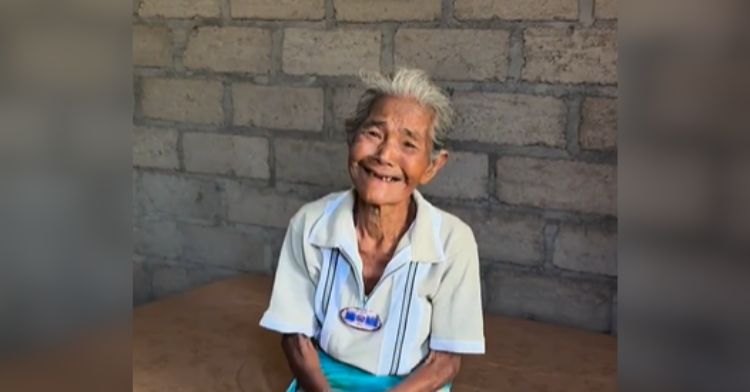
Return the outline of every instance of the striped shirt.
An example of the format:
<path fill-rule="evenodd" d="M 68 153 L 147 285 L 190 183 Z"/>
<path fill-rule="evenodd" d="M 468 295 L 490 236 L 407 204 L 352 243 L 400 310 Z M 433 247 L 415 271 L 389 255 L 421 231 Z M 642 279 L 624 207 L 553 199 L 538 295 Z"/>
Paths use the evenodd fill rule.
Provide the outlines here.
<path fill-rule="evenodd" d="M 417 208 L 416 218 L 399 243 L 381 278 L 367 297 L 364 292 L 362 260 L 359 255 L 353 217 L 356 193 L 351 190 L 331 194 L 302 207 L 290 221 L 280 255 L 269 307 L 259 323 L 262 327 L 281 333 L 300 333 L 315 339 L 323 351 L 335 359 L 377 375 L 408 375 L 433 350 L 465 354 L 484 354 L 484 342 L 479 265 L 476 241 L 470 228 L 456 217 L 433 206 L 416 190 L 413 195 Z M 375 331 L 354 328 L 342 320 L 341 310 L 354 307 L 378 314 L 383 326 Z"/>

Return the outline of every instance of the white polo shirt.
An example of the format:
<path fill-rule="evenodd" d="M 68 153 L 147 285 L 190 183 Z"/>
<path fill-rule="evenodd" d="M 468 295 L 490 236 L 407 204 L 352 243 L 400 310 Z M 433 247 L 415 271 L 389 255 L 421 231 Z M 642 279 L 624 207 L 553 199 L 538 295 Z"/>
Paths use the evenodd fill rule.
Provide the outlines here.
<path fill-rule="evenodd" d="M 484 354 L 483 318 L 477 246 L 471 228 L 456 217 L 433 206 L 416 190 L 413 195 L 417 206 L 416 219 L 400 242 L 392 259 L 369 296 L 365 296 L 362 274 L 362 263 L 358 250 L 353 214 L 356 196 L 353 190 L 331 194 L 306 205 L 291 219 L 281 251 L 269 307 L 259 323 L 262 327 L 281 333 L 299 333 L 315 339 L 323 351 L 338 360 L 377 375 L 407 375 L 427 356 L 429 349 L 464 354 Z M 340 311 L 347 307 L 360 307 L 379 314 L 383 326 L 376 331 L 364 331 L 345 324 L 340 317 Z"/>

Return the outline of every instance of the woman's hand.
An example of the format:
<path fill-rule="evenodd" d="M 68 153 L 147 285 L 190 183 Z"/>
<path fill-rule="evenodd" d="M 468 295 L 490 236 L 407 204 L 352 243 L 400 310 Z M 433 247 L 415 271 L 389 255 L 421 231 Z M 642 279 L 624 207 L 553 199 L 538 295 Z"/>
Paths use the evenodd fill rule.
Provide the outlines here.
<path fill-rule="evenodd" d="M 329 384 L 322 372 L 318 355 L 317 350 L 311 340 L 307 337 L 300 334 L 285 334 L 282 338 L 282 347 L 292 372 L 297 379 L 298 389 L 308 392 L 326 392 L 331 391 Z"/>
<path fill-rule="evenodd" d="M 437 351 L 431 351 L 423 364 L 395 388 L 390 391 L 396 392 L 436 392 L 446 384 L 452 381 L 459 372 L 461 361 L 461 356 L 457 354 Z"/>

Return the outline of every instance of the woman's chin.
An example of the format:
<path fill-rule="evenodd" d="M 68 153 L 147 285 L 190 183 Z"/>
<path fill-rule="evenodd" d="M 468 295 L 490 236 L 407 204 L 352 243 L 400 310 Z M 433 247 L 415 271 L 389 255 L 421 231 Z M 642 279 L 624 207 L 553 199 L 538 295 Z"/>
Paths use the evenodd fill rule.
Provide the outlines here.
<path fill-rule="evenodd" d="M 401 198 L 400 195 L 380 189 L 374 189 L 371 187 L 363 186 L 365 187 L 356 187 L 357 194 L 359 199 L 364 202 L 371 205 L 378 206 L 398 204 Z M 405 198 L 409 198 L 407 194 Z"/>

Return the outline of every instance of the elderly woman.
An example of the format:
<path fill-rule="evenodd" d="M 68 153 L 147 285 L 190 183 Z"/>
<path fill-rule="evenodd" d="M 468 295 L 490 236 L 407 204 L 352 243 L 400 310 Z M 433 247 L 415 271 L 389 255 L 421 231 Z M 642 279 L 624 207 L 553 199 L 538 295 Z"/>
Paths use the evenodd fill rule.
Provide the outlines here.
<path fill-rule="evenodd" d="M 478 253 L 471 229 L 456 217 L 433 206 L 417 191 L 417 187 L 429 183 L 446 164 L 448 157 L 441 140 L 451 122 L 452 112 L 448 98 L 420 70 L 400 70 L 391 78 L 375 75 L 362 77 L 367 89 L 358 104 L 354 117 L 346 122 L 349 149 L 348 168 L 353 187 L 349 190 L 331 194 L 306 205 L 291 219 L 280 255 L 270 305 L 259 324 L 263 327 L 283 334 L 282 346 L 295 379 L 288 391 L 447 391 L 460 366 L 462 354 L 480 354 L 484 352 L 484 343 Z"/>

